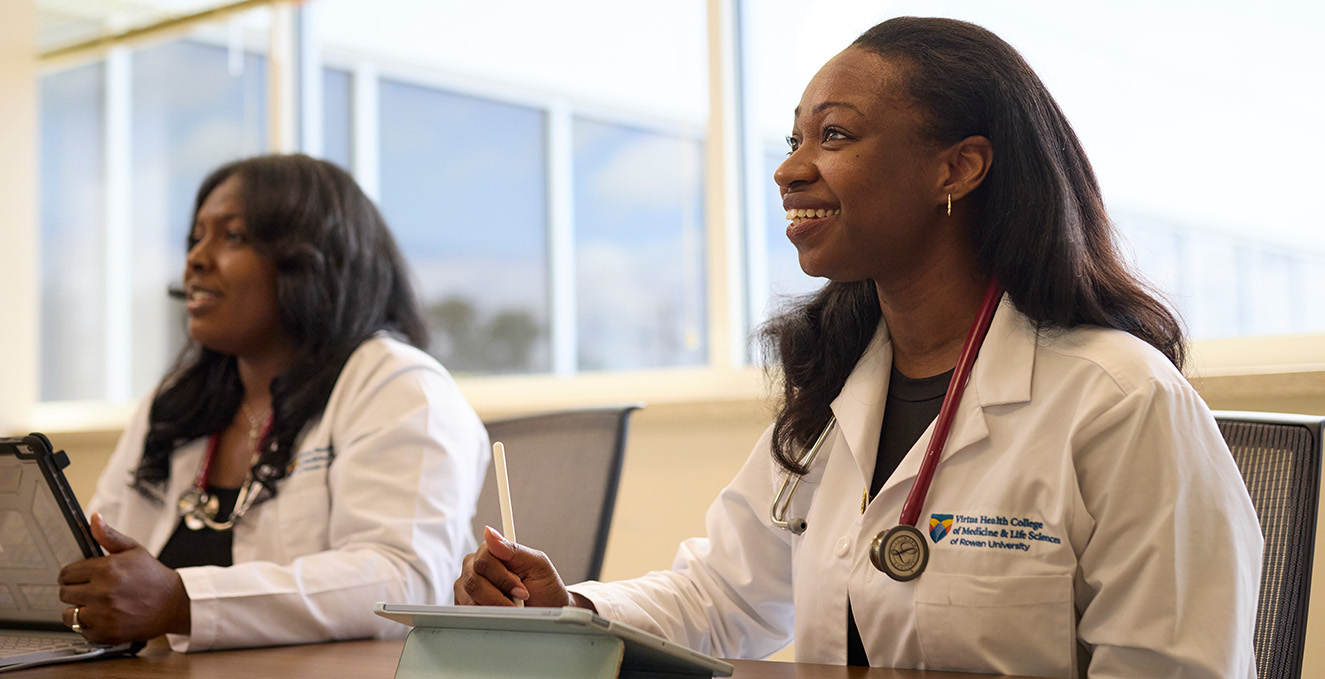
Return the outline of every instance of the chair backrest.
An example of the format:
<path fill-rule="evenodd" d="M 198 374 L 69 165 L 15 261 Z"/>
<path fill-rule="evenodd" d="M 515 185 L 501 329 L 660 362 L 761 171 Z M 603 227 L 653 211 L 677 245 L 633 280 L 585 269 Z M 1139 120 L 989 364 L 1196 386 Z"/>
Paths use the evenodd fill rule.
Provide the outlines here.
<path fill-rule="evenodd" d="M 627 404 L 534 414 L 485 422 L 491 441 L 504 443 L 513 518 L 519 542 L 546 552 L 566 584 L 599 578 L 625 452 L 629 415 L 643 404 Z M 484 525 L 502 528 L 494 469 L 490 466 L 473 520 L 474 533 L 481 543 Z"/>
<path fill-rule="evenodd" d="M 1254 642 L 1259 679 L 1297 679 L 1301 676 L 1320 486 L 1320 469 L 1325 417 L 1267 413 L 1216 411 L 1214 415 L 1247 485 L 1261 525 L 1265 543 Z"/>

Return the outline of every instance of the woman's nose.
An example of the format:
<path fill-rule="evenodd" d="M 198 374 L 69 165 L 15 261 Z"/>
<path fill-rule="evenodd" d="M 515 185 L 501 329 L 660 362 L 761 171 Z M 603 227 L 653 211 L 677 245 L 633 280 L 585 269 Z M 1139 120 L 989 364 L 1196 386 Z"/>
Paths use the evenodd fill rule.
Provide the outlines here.
<path fill-rule="evenodd" d="M 816 174 L 813 164 L 807 160 L 804 152 L 799 149 L 790 153 L 776 169 L 773 174 L 774 181 L 780 188 L 787 189 L 798 183 L 814 180 Z"/>
<path fill-rule="evenodd" d="M 210 247 L 206 238 L 203 238 L 193 243 L 186 254 L 186 268 L 190 270 L 198 270 L 205 269 L 211 261 Z"/>

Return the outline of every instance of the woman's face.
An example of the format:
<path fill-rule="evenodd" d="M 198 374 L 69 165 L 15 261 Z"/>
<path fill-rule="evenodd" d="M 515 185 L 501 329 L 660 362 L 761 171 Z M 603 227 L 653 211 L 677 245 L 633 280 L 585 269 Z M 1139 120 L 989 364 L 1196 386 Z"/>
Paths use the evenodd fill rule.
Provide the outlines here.
<path fill-rule="evenodd" d="M 830 60 L 809 83 L 796 110 L 790 142 L 792 151 L 774 174 L 791 221 L 786 234 L 797 249 L 804 273 L 840 281 L 906 279 L 923 271 L 938 233 L 951 231 L 937 224 L 944 214 L 942 149 L 921 139 L 923 115 L 905 93 L 902 72 L 893 63 L 872 52 L 851 47 Z"/>
<path fill-rule="evenodd" d="M 255 249 L 249 239 L 243 211 L 241 179 L 233 174 L 209 193 L 197 213 L 191 237 L 194 243 L 187 255 L 184 279 L 190 336 L 205 347 L 224 354 L 256 358 L 268 353 L 284 351 L 289 345 L 288 335 L 281 324 L 276 294 L 276 273 L 274 263 Z"/>

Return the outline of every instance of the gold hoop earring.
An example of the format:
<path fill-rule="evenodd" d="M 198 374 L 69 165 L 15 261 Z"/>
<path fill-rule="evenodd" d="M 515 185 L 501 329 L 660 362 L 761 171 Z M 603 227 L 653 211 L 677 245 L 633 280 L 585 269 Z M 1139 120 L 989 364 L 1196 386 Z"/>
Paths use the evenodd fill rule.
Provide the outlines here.
<path fill-rule="evenodd" d="M 952 211 L 952 197 L 950 193 L 947 196 L 947 215 L 951 217 Z"/>

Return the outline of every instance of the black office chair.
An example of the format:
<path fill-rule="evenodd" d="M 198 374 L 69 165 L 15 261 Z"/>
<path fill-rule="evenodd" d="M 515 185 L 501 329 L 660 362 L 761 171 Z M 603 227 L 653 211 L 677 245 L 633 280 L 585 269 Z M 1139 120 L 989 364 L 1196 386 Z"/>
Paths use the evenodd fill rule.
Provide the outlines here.
<path fill-rule="evenodd" d="M 1259 679 L 1297 679 L 1301 676 L 1320 486 L 1320 469 L 1325 417 L 1268 413 L 1216 411 L 1214 415 L 1247 485 L 1263 531 L 1265 543 L 1254 643 Z"/>
<path fill-rule="evenodd" d="M 599 578 L 625 452 L 629 415 L 643 404 L 629 404 L 534 414 L 485 422 L 491 441 L 504 443 L 513 516 L 518 541 L 546 552 L 567 584 Z M 494 471 L 490 466 L 473 521 L 474 534 L 481 543 L 485 524 L 500 530 L 502 525 Z"/>

